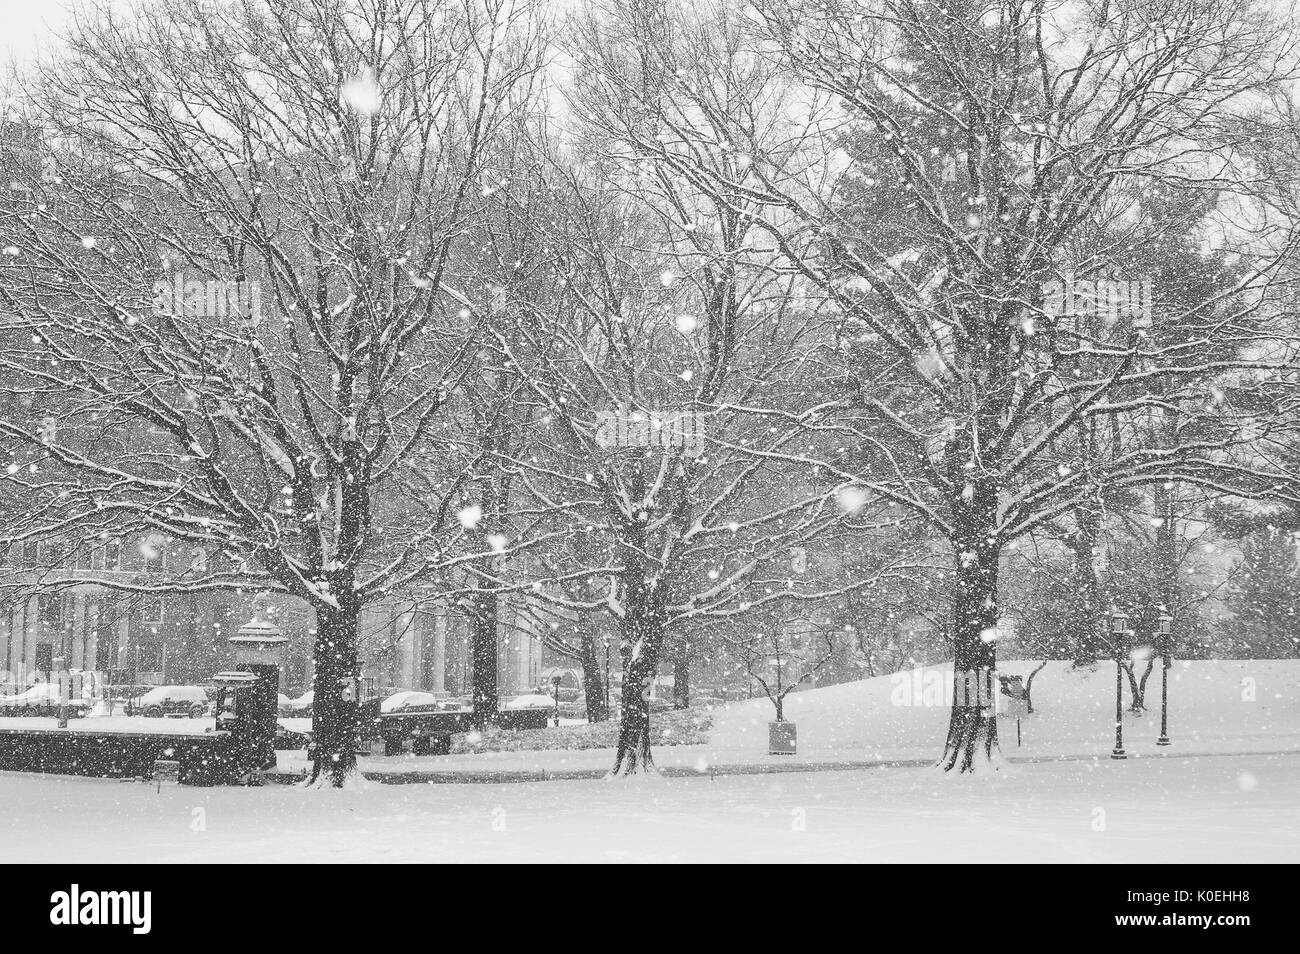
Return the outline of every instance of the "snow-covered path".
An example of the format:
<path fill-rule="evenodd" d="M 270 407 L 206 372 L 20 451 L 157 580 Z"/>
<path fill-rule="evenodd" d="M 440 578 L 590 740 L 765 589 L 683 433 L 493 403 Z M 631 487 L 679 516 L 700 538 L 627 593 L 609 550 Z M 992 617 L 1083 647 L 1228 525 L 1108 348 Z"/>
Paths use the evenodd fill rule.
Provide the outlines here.
<path fill-rule="evenodd" d="M 202 789 L 98 779 L 0 774 L 0 842 L 5 862 L 168 862 L 353 861 L 357 862 L 584 861 L 1051 861 L 1055 862 L 1292 861 L 1300 854 L 1300 755 L 1045 762 L 1019 765 L 999 778 L 951 778 L 924 767 L 622 782 L 566 781 L 509 784 L 373 786 L 357 791 L 317 792 L 288 787 Z"/>

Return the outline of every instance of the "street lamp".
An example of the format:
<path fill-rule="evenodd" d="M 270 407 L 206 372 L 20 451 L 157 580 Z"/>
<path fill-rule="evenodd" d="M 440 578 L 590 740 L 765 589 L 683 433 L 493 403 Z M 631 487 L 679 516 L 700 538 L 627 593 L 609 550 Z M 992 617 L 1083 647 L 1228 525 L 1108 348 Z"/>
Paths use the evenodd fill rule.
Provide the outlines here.
<path fill-rule="evenodd" d="M 1159 617 L 1159 631 L 1160 645 L 1163 657 L 1162 673 L 1161 712 L 1161 731 L 1156 743 L 1159 746 L 1167 746 L 1171 744 L 1167 729 L 1167 712 L 1168 672 L 1170 667 L 1171 631 L 1172 618 L 1162 606 L 1163 611 Z"/>
<path fill-rule="evenodd" d="M 605 702 L 606 718 L 610 718 L 611 695 L 610 676 L 611 678 L 610 657 L 610 652 L 611 640 L 607 633 L 602 636 L 604 646 L 605 660 L 604 697 Z"/>
<path fill-rule="evenodd" d="M 1123 612 L 1115 609 L 1111 614 L 1111 629 L 1116 665 L 1115 730 L 1115 741 L 1111 756 L 1115 760 L 1122 760 L 1127 758 L 1123 745 L 1122 730 L 1123 726 L 1122 699 L 1122 674 L 1121 647 L 1128 634 L 1127 628 L 1128 616 Z"/>
<path fill-rule="evenodd" d="M 560 674 L 556 673 L 551 679 L 553 689 L 554 707 L 554 726 L 558 728 L 560 724 L 560 705 L 559 690 L 562 678 Z"/>

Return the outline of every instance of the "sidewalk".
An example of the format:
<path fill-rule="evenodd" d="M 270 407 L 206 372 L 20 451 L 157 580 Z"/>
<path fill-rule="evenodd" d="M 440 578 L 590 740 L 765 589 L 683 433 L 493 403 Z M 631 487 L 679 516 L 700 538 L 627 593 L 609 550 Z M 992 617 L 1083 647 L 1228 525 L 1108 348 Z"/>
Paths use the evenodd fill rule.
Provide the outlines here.
<path fill-rule="evenodd" d="M 467 755 L 433 756 L 357 757 L 363 775 L 369 780 L 385 784 L 484 784 L 594 779 L 604 778 L 613 764 L 613 749 L 495 752 Z M 769 756 L 735 752 L 720 752 L 701 746 L 665 746 L 654 750 L 655 766 L 666 777 L 722 776 L 927 767 L 934 764 L 936 755 L 878 759 L 817 756 Z M 300 752 L 279 752 L 279 769 L 264 776 L 270 781 L 289 785 L 304 778 L 310 766 Z M 1214 746 L 1199 746 L 1197 751 L 1162 750 L 1130 753 L 1131 760 L 1213 758 L 1243 754 Z M 1076 752 L 1053 755 L 1004 755 L 1010 764 L 1062 761 L 1109 761 L 1108 750 L 1089 753 Z M 1253 752 L 1249 754 L 1271 758 L 1300 755 L 1300 749 Z"/>

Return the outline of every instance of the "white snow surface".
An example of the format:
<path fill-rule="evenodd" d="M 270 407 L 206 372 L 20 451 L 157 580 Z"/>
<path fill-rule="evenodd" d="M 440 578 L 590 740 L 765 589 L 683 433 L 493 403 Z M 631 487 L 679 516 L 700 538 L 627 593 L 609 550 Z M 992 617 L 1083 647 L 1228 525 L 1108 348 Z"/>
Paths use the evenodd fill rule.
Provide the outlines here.
<path fill-rule="evenodd" d="M 717 709 L 709 745 L 656 748 L 657 764 L 692 770 L 686 777 L 366 786 L 355 790 L 311 791 L 291 785 L 208 789 L 130 781 L 0 773 L 0 838 L 6 861 L 293 862 L 837 861 L 1290 862 L 1300 849 L 1300 661 L 1176 662 L 1170 673 L 1170 748 L 1157 748 L 1160 669 L 1148 681 L 1148 714 L 1125 716 L 1126 761 L 1113 761 L 1114 663 L 1082 671 L 1053 662 L 1034 681 L 1035 714 L 1022 720 L 1023 747 L 1016 749 L 1014 719 L 1000 719 L 1004 753 L 1014 760 L 1000 772 L 956 778 L 926 765 L 937 756 L 949 712 L 944 704 L 903 705 L 908 677 L 885 677 L 798 693 L 787 700 L 787 713 L 799 726 L 798 756 L 766 756 L 770 703 L 759 698 Z M 548 751 L 362 759 L 367 770 L 479 773 L 609 768 L 610 750 Z M 114 722 L 171 732 L 206 725 L 207 720 L 86 719 L 72 724 L 86 730 Z M 873 761 L 921 762 L 840 770 L 824 766 Z M 811 766 L 821 762 L 822 770 L 761 773 L 762 768 Z M 279 753 L 283 768 L 300 766 L 301 754 Z M 1026 672 L 1034 663 L 1007 662 L 1002 672 Z M 11 719 L 0 723 L 31 725 L 51 720 Z M 751 774 L 726 774 L 728 765 Z"/>
<path fill-rule="evenodd" d="M 799 758 L 917 759 L 937 757 L 950 716 L 950 701 L 936 697 L 951 682 L 951 675 L 935 667 L 790 694 L 785 701 L 785 717 L 797 724 Z M 1174 661 L 1169 672 L 1169 729 L 1173 754 L 1300 750 L 1300 660 Z M 1105 754 L 1113 744 L 1115 717 L 1115 662 L 1101 661 L 1093 668 L 1075 669 L 1069 661 L 1053 662 L 1036 676 L 1031 688 L 1035 714 L 1021 718 L 1021 746 L 1017 749 L 1015 718 L 999 716 L 999 739 L 1004 755 L 1032 757 Z M 709 747 L 722 752 L 765 751 L 773 706 L 764 697 L 728 706 L 716 712 Z M 1164 754 L 1155 744 L 1160 732 L 1160 667 L 1158 662 L 1147 681 L 1145 714 L 1128 714 L 1129 691 L 1124 681 L 1124 742 L 1129 754 Z M 1039 662 L 1015 660 L 999 663 L 999 673 L 1027 675 Z"/>
<path fill-rule="evenodd" d="M 1300 848 L 1300 757 L 1250 755 L 1225 757 L 1059 761 L 1018 765 L 998 776 L 956 779 L 926 767 L 763 775 L 462 785 L 444 784 L 372 785 L 359 790 L 310 791 L 288 786 L 203 789 L 112 780 L 0 773 L 0 838 L 7 861 L 124 862 L 526 862 L 1010 862 L 1293 861 Z"/>
<path fill-rule="evenodd" d="M 138 733 L 180 735 L 202 735 L 214 728 L 216 722 L 212 717 L 194 718 L 185 717 L 169 718 L 151 718 L 140 716 L 115 715 L 83 718 L 69 718 L 67 731 L 99 733 Z M 54 730 L 58 728 L 58 720 L 53 717 L 0 717 L 0 729 L 31 729 Z"/>

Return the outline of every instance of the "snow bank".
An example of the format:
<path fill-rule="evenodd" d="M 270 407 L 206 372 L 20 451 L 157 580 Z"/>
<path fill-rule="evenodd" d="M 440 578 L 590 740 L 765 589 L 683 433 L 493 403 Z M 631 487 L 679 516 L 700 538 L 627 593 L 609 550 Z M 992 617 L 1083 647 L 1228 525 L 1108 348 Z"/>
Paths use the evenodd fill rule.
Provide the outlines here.
<path fill-rule="evenodd" d="M 1147 713 L 1125 714 L 1124 743 L 1129 754 L 1162 754 L 1291 751 L 1300 750 L 1300 660 L 1174 661 L 1169 674 L 1169 732 L 1174 744 L 1167 750 L 1155 746 L 1160 724 L 1160 667 L 1153 668 L 1146 690 Z M 949 703 L 941 693 L 952 677 L 938 669 L 924 669 L 794 693 L 786 699 L 786 717 L 798 724 L 798 758 L 911 759 L 937 757 L 948 725 Z M 1022 745 L 1017 749 L 1015 718 L 999 717 L 1000 741 L 1005 754 L 1024 758 L 1107 753 L 1113 743 L 1115 663 L 1101 661 L 1094 668 L 1074 669 L 1069 661 L 1050 662 L 1034 679 L 1032 693 L 1035 713 L 1021 720 Z M 764 697 L 716 709 L 710 748 L 722 752 L 765 752 L 773 706 Z M 999 673 L 1027 675 L 1039 662 L 1017 660 L 1000 663 Z M 1126 679 L 1125 706 L 1129 702 Z"/>

